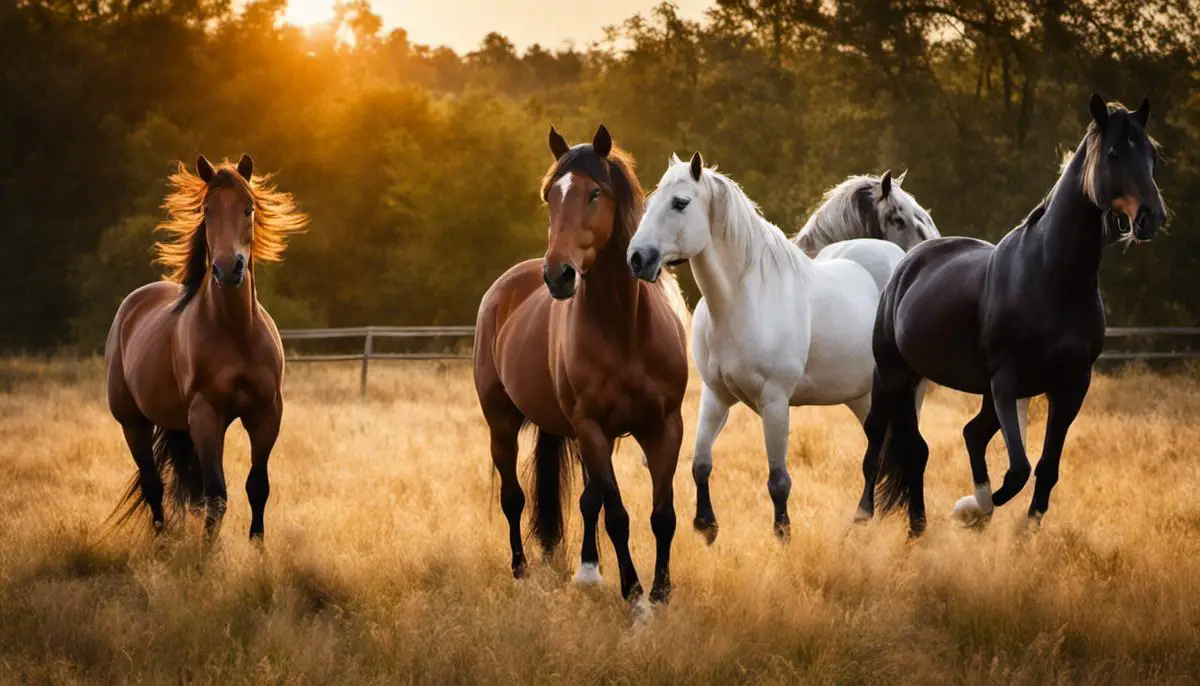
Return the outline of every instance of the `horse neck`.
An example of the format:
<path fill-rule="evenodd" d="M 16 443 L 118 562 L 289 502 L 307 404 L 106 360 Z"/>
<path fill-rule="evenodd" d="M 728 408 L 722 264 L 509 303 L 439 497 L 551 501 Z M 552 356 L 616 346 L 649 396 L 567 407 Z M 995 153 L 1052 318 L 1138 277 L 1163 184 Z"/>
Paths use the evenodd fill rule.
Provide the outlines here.
<path fill-rule="evenodd" d="M 1081 183 L 1086 144 L 1081 144 L 1069 163 L 1047 201 L 1046 210 L 1034 229 L 1041 242 L 1045 259 L 1044 268 L 1048 279 L 1069 287 L 1077 286 L 1089 291 L 1098 285 L 1098 276 L 1104 244 L 1104 233 L 1102 223 L 1102 212 L 1083 191 Z"/>
<path fill-rule="evenodd" d="M 246 337 L 253 327 L 257 314 L 257 295 L 252 261 L 247 267 L 245 281 L 240 287 L 234 288 L 217 286 L 214 278 L 206 278 L 203 289 L 198 300 L 198 313 L 208 321 L 215 323 L 221 331 L 227 332 L 235 337 Z"/>
<path fill-rule="evenodd" d="M 754 222 L 753 226 L 731 227 L 732 218 L 722 216 L 712 223 L 712 232 L 709 245 L 690 259 L 694 278 L 706 302 L 711 316 L 716 322 L 728 316 L 736 305 L 742 292 L 750 286 L 752 271 L 756 270 L 764 286 L 771 287 L 771 282 L 777 273 L 767 261 L 774 258 L 766 251 L 750 257 L 730 240 L 734 231 L 756 232 L 772 230 L 766 225 L 766 220 L 753 211 L 745 221 Z M 806 252 L 797 246 L 796 252 L 800 278 L 806 280 L 812 263 Z M 753 240 L 774 240 L 771 236 L 760 238 L 754 235 Z M 732 187 L 726 192 L 736 192 Z"/>
<path fill-rule="evenodd" d="M 623 233 L 618 233 L 620 226 L 615 224 L 612 238 L 598 253 L 592 268 L 582 281 L 578 299 L 582 305 L 582 312 L 601 325 L 603 330 L 632 345 L 632 333 L 636 326 L 639 284 L 626 263 L 626 256 L 629 240 Z"/>

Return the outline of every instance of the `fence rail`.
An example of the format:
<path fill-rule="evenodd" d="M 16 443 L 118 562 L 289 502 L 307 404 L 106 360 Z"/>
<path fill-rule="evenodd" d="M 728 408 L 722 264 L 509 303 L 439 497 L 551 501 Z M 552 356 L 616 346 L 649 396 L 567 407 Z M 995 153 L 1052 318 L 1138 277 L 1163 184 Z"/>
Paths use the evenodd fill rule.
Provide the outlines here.
<path fill-rule="evenodd" d="M 414 327 L 368 326 L 324 329 L 296 329 L 279 331 L 284 341 L 323 340 L 358 338 L 363 340 L 362 352 L 343 354 L 317 354 L 301 355 L 289 353 L 286 358 L 289 362 L 302 363 L 361 361 L 360 396 L 365 397 L 370 360 L 440 360 L 469 358 L 468 354 L 449 352 L 388 353 L 375 351 L 375 339 L 399 339 L 474 338 L 474 326 Z M 1117 339 L 1167 336 L 1174 337 L 1200 337 L 1200 327 L 1111 327 L 1106 330 L 1106 339 Z M 1171 351 L 1105 351 L 1099 359 L 1112 361 L 1135 360 L 1163 360 L 1200 358 L 1200 346 L 1189 350 Z"/>

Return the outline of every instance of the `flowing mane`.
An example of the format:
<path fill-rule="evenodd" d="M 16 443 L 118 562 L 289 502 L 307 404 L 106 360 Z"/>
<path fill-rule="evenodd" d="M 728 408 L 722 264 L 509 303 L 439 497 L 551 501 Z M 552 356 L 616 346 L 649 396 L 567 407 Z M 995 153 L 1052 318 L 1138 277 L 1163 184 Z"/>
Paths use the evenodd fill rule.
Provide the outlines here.
<path fill-rule="evenodd" d="M 714 219 L 712 229 L 715 235 L 721 236 L 734 255 L 738 256 L 742 262 L 742 275 L 756 265 L 761 269 L 771 266 L 781 270 L 787 265 L 799 265 L 809 260 L 800 249 L 789 241 L 783 231 L 764 217 L 758 205 L 746 195 L 740 185 L 714 168 L 705 168 L 700 180 L 709 190 L 712 205 L 710 210 Z M 688 164 L 681 162 L 671 167 L 672 174 L 682 177 L 690 174 Z M 664 179 L 663 187 L 669 180 Z"/>
<path fill-rule="evenodd" d="M 303 231 L 309 217 L 299 211 L 291 194 L 279 191 L 270 183 L 271 175 L 264 175 L 247 182 L 229 160 L 215 166 L 215 173 L 210 186 L 180 163 L 175 173 L 168 178 L 173 191 L 164 199 L 162 207 L 169 215 L 156 229 L 169 235 L 155 244 L 156 262 L 167 268 L 166 279 L 184 286 L 176 312 L 186 306 L 199 290 L 208 271 L 207 243 L 205 239 L 204 204 L 210 188 L 241 188 L 254 202 L 254 225 L 250 262 L 251 271 L 255 261 L 281 262 L 288 236 Z"/>
<path fill-rule="evenodd" d="M 886 239 L 881 217 L 898 212 L 902 216 L 909 212 L 921 221 L 913 226 L 922 240 L 940 237 L 933 221 L 912 195 L 903 190 L 900 186 L 903 175 L 892 181 L 887 199 L 880 201 L 881 177 L 874 175 L 853 175 L 827 190 L 822 197 L 821 204 L 810 216 L 792 241 L 810 255 L 833 243 L 858 238 Z"/>
<path fill-rule="evenodd" d="M 636 230 L 644 209 L 645 194 L 637 178 L 634 158 L 628 153 L 614 145 L 607 157 L 599 157 L 590 143 L 575 146 L 560 157 L 543 178 L 541 189 L 542 199 L 546 199 L 550 187 L 562 176 L 570 172 L 578 172 L 588 175 L 607 192 L 613 195 L 618 211 L 610 244 L 624 252 Z"/>

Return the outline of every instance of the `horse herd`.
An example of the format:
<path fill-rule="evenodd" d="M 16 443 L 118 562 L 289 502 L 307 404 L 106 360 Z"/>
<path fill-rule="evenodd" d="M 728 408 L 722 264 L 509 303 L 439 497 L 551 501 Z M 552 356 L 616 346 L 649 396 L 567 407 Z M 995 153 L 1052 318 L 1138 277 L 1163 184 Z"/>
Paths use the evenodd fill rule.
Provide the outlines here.
<path fill-rule="evenodd" d="M 597 530 L 601 510 L 616 554 L 622 596 L 633 601 L 643 593 L 629 549 L 630 522 L 611 464 L 615 440 L 630 434 L 642 448 L 651 477 L 657 556 L 650 601 L 665 601 L 671 592 L 670 553 L 676 527 L 673 482 L 684 432 L 681 410 L 688 378 L 686 317 L 677 284 L 667 267 L 688 262 L 702 295 L 691 319 L 691 349 L 702 384 L 692 469 L 696 485 L 695 527 L 711 544 L 719 531 L 710 493 L 712 447 L 734 404 L 743 402 L 762 417 L 775 534 L 789 537 L 787 450 L 790 406 L 846 404 L 865 428 L 864 488 L 854 519 L 868 521 L 877 509 L 906 507 L 913 536 L 925 528 L 923 476 L 929 452 L 917 424 L 926 380 L 984 397 L 980 412 L 963 428 L 975 491 L 955 504 L 956 514 L 984 521 L 1036 475 L 1029 517 L 1039 522 L 1049 506 L 1067 430 L 1081 407 L 1105 334 L 1097 271 L 1105 245 L 1149 240 L 1166 220 L 1166 209 L 1153 177 L 1158 147 L 1147 135 L 1148 100 L 1134 111 L 1092 95 L 1087 132 L 1043 201 L 997 245 L 966 237 L 941 237 L 928 213 L 901 186 L 905 175 L 855 176 L 835 187 L 793 240 L 768 221 L 737 184 L 694 155 L 688 163 L 672 156 L 657 188 L 647 199 L 631 161 L 601 125 L 590 144 L 571 145 L 551 127 L 548 143 L 554 159 L 540 187 L 550 217 L 546 256 L 516 264 L 493 283 L 478 308 L 473 374 L 500 483 L 500 505 L 509 525 L 512 573 L 519 578 L 527 567 L 521 524 L 526 501 L 517 473 L 519 433 L 533 426 L 532 534 L 549 557 L 563 540 L 563 512 L 575 458 L 581 463 L 583 535 L 577 582 L 600 582 Z M 218 532 L 227 501 L 222 456 L 225 430 L 239 418 L 250 437 L 252 466 L 245 486 L 252 510 L 250 538 L 261 540 L 269 485 L 267 463 L 281 424 L 283 354 L 276 326 L 255 297 L 255 262 L 280 259 L 286 237 L 306 224 L 289 196 L 253 174 L 253 162 L 244 155 L 237 165 L 212 165 L 201 156 L 194 175 L 180 165 L 167 201 L 169 239 L 157 245 L 159 260 L 172 268 L 171 280 L 143 286 L 124 299 L 110 331 L 106 351 L 108 400 L 138 468 L 118 511 L 121 522 L 146 507 L 156 533 L 176 515 L 196 508 L 211 539 Z M 1044 393 L 1050 401 L 1045 443 L 1035 471 L 1026 455 L 1025 422 L 1028 398 Z M 1002 432 L 1010 461 L 1001 485 L 993 494 L 984 453 L 995 432 Z"/>

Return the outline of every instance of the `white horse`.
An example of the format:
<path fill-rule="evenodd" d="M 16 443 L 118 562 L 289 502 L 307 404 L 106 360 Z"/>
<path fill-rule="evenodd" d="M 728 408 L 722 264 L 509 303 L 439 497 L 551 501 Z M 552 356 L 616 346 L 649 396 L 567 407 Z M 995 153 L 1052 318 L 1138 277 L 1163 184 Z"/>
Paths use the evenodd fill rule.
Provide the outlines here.
<path fill-rule="evenodd" d="M 879 296 L 886 281 L 905 253 L 899 246 L 882 240 L 861 239 L 837 244 L 842 257 L 823 256 L 813 260 L 761 215 L 758 208 L 732 180 L 704 166 L 698 152 L 687 165 L 674 156 L 648 205 L 627 253 L 629 265 L 638 278 L 655 281 L 663 265 L 689 261 L 703 297 L 693 314 L 692 349 L 703 383 L 693 467 L 697 488 L 696 528 L 711 542 L 718 531 L 707 484 L 712 467 L 712 446 L 734 403 L 742 401 L 762 417 L 769 469 L 768 490 L 774 504 L 776 534 L 786 538 L 790 525 L 786 506 L 791 484 L 786 463 L 790 406 L 846 404 L 861 422 L 867 417 L 874 368 L 872 333 Z"/>
<path fill-rule="evenodd" d="M 901 187 L 908 171 L 893 178 L 889 169 L 882 175 L 857 175 L 849 177 L 826 192 L 818 209 L 812 213 L 793 241 L 812 258 L 825 248 L 835 243 L 857 238 L 873 238 L 887 240 L 896 244 L 907 252 L 921 242 L 941 236 L 927 211 L 917 203 L 914 197 Z"/>

